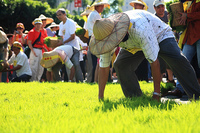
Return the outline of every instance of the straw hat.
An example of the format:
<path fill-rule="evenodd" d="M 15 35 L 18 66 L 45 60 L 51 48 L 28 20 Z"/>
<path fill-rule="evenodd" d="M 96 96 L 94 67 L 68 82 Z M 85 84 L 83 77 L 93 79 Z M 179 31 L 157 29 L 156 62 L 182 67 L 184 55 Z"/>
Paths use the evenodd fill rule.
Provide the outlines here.
<path fill-rule="evenodd" d="M 21 49 L 22 45 L 20 42 L 16 41 L 13 43 L 13 47 L 16 47 Z"/>
<path fill-rule="evenodd" d="M 136 1 L 132 1 L 129 3 L 133 8 L 135 3 L 140 4 L 144 6 L 146 5 L 142 4 L 144 3 L 139 0 L 134 0 Z"/>
<path fill-rule="evenodd" d="M 7 37 L 5 33 L 4 32 L 0 30 L 0 44 L 5 43 L 7 41 Z"/>
<path fill-rule="evenodd" d="M 97 0 L 90 6 L 92 7 L 102 5 L 104 5 L 104 9 L 106 7 L 110 7 L 110 4 L 106 2 L 104 2 L 101 0 Z"/>
<path fill-rule="evenodd" d="M 40 62 L 40 65 L 45 68 L 50 68 L 54 66 L 58 61 L 59 63 L 60 58 L 59 57 L 58 52 L 54 51 L 49 51 L 51 52 L 44 52 L 43 56 Z"/>
<path fill-rule="evenodd" d="M 56 30 L 59 30 L 59 25 L 54 22 L 52 22 L 50 26 L 47 27 L 49 28 L 56 27 Z"/>
<path fill-rule="evenodd" d="M 84 16 L 88 15 L 92 12 L 93 8 L 88 5 L 87 6 L 84 12 L 80 14 L 80 16 Z"/>
<path fill-rule="evenodd" d="M 130 22 L 130 20 L 127 14 L 123 13 L 118 13 L 116 14 L 109 16 L 111 17 L 101 19 L 96 21 L 93 27 L 93 34 L 91 37 L 91 39 L 89 45 L 90 50 L 94 55 L 98 55 L 106 53 L 111 51 L 121 42 L 128 31 Z"/>
<path fill-rule="evenodd" d="M 39 16 L 39 19 L 44 20 L 46 20 L 46 24 L 49 24 L 53 22 L 54 20 L 51 18 L 49 18 L 45 16 L 42 14 Z M 33 21 L 32 24 L 34 25 Z"/>

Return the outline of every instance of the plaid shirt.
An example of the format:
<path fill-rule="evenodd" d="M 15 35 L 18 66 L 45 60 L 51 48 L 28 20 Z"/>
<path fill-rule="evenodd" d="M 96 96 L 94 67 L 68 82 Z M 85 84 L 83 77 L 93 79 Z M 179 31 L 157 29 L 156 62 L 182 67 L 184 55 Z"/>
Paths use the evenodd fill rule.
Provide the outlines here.
<path fill-rule="evenodd" d="M 134 54 L 138 51 L 142 50 L 144 54 L 146 59 L 151 63 L 155 61 L 157 59 L 158 53 L 160 49 L 159 47 L 159 43 L 165 39 L 174 37 L 173 33 L 170 27 L 159 19 L 159 18 L 152 14 L 146 11 L 140 10 L 133 10 L 125 12 L 129 17 L 130 19 L 130 23 L 132 23 L 132 25 L 128 32 L 129 32 L 129 39 L 125 42 L 121 42 L 119 46 L 122 48 L 127 50 Z M 100 56 L 100 67 L 105 67 L 109 66 L 108 61 L 104 61 L 109 59 L 108 58 L 111 60 L 111 58 L 108 53 L 107 53 Z"/>

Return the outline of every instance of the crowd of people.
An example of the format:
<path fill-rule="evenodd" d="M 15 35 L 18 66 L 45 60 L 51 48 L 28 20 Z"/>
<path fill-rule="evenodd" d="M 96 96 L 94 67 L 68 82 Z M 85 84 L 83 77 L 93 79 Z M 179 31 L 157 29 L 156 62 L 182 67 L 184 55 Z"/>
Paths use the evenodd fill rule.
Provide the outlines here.
<path fill-rule="evenodd" d="M 8 61 L 9 66 L 0 73 L 0 82 L 10 82 L 47 81 L 62 81 L 81 82 L 85 81 L 90 83 L 97 82 L 99 85 L 99 99 L 103 99 L 106 82 L 112 81 L 112 74 L 116 73 L 113 77 L 117 77 L 119 82 L 126 97 L 141 96 L 142 92 L 139 85 L 138 80 L 146 80 L 153 79 L 154 85 L 153 99 L 160 100 L 160 86 L 163 76 L 167 75 L 167 82 L 173 83 L 176 88 L 175 90 L 167 93 L 175 96 L 182 97 L 185 93 L 190 98 L 195 97 L 197 100 L 200 95 L 200 73 L 199 75 L 200 59 L 200 2 L 196 0 L 188 2 L 180 0 L 186 4 L 185 13 L 180 13 L 181 17 L 179 18 L 180 24 L 187 27 L 183 33 L 177 36 L 177 33 L 168 25 L 169 15 L 165 8 L 164 0 L 155 0 L 152 6 L 155 8 L 155 14 L 149 13 L 147 4 L 141 0 L 136 0 L 129 3 L 133 10 L 122 13 L 117 13 L 112 15 L 107 18 L 102 18 L 101 15 L 105 7 L 109 6 L 107 2 L 97 1 L 91 6 L 88 6 L 85 11 L 80 15 L 84 17 L 85 22 L 83 28 L 88 32 L 88 39 L 87 43 L 83 42 L 75 33 L 78 26 L 74 20 L 67 18 L 65 9 L 61 8 L 57 10 L 56 14 L 57 18 L 61 21 L 59 25 L 55 23 L 53 19 L 45 16 L 42 14 L 32 22 L 34 28 L 26 32 L 23 23 L 17 23 L 16 28 L 13 34 L 5 34 L 2 27 L 0 30 L 0 60 Z M 41 65 L 41 61 L 44 55 L 48 55 L 59 58 L 57 62 L 47 68 Z M 58 41 L 55 48 L 48 47 L 43 40 L 49 36 L 53 37 L 58 36 L 62 38 L 62 41 Z M 194 66 L 195 72 L 192 66 L 192 60 L 198 61 L 198 66 Z M 177 44 L 181 41 L 183 45 L 180 49 Z M 25 54 L 28 49 L 31 53 Z M 177 82 L 173 79 L 176 75 Z M 51 25 L 46 28 L 49 23 Z"/>

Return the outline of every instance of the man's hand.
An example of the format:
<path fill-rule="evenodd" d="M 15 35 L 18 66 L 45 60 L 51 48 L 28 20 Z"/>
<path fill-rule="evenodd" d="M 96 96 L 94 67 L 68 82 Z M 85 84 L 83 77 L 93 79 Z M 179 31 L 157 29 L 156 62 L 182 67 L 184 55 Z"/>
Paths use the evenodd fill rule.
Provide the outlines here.
<path fill-rule="evenodd" d="M 184 25 L 186 25 L 187 15 L 187 13 L 180 13 L 179 11 L 179 14 L 181 14 L 181 17 L 178 18 L 179 22 L 179 24 Z"/>
<path fill-rule="evenodd" d="M 32 51 L 35 57 L 38 57 L 33 49 Z"/>
<path fill-rule="evenodd" d="M 157 99 L 155 100 L 160 101 L 160 96 L 156 95 L 155 94 L 161 94 L 160 93 L 160 89 L 161 75 L 160 68 L 160 64 L 157 58 L 153 63 L 150 63 L 152 72 L 153 79 L 154 85 L 154 91 L 155 93 L 153 96 L 153 99 Z"/>

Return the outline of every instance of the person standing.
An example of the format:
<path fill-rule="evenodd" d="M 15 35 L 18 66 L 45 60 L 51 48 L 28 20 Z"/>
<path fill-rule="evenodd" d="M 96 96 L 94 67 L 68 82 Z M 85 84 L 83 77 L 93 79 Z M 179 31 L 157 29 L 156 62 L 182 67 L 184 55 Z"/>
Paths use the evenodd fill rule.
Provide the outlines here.
<path fill-rule="evenodd" d="M 56 14 L 57 18 L 62 22 L 59 25 L 59 31 L 58 35 L 62 37 L 63 38 L 63 42 L 58 43 L 58 46 L 63 44 L 64 45 L 69 45 L 73 47 L 78 50 L 80 50 L 80 47 L 78 41 L 75 36 L 76 27 L 76 23 L 72 20 L 73 19 L 67 18 L 65 9 L 63 8 L 61 8 L 57 10 Z M 81 69 L 76 69 L 76 73 L 75 74 L 80 76 L 77 77 L 83 77 L 82 74 Z M 79 56 L 75 56 L 77 57 L 73 60 L 77 60 L 75 61 L 79 62 Z M 68 75 L 70 75 L 70 71 L 71 70 L 67 69 Z M 80 79 L 83 80 L 83 79 L 84 78 Z M 80 68 L 80 63 L 79 66 Z"/>
<path fill-rule="evenodd" d="M 190 1 L 188 8 L 185 13 L 180 13 L 181 15 L 181 17 L 177 19 L 179 19 L 181 25 L 187 25 L 187 27 L 185 35 L 183 38 L 182 44 L 184 44 L 183 47 L 182 53 L 183 51 L 183 53 L 189 61 L 190 63 L 192 60 L 196 53 L 197 55 L 197 60 L 199 68 L 200 68 L 200 1 L 196 0 L 192 0 L 194 1 Z M 176 88 L 175 90 L 168 93 L 168 94 L 180 97 L 180 99 L 183 95 L 185 90 L 184 91 L 184 86 L 182 86 L 180 81 L 178 80 L 176 84 Z M 181 0 L 181 2 L 185 2 L 187 0 Z"/>
<path fill-rule="evenodd" d="M 100 14 L 101 13 L 102 13 L 105 7 L 109 6 L 109 4 L 104 2 L 99 1 L 95 1 L 93 5 L 90 7 L 94 7 L 94 11 L 93 11 L 89 14 L 87 22 L 87 26 L 89 37 L 88 44 L 89 44 L 91 36 L 92 36 L 93 32 L 93 28 L 94 24 L 96 21 L 97 20 L 101 19 L 102 18 Z M 92 64 L 92 68 L 91 66 L 89 67 L 93 69 L 87 71 L 89 75 L 90 74 L 92 74 L 87 76 L 89 77 L 87 81 L 88 82 L 94 82 L 95 74 L 95 72 L 97 64 L 97 57 L 94 55 L 88 50 L 87 56 L 90 56 L 91 55 L 92 61 L 92 63 L 88 63 L 88 64 Z M 91 77 L 93 78 L 90 78 Z M 92 80 L 89 80 L 90 79 Z"/>
<path fill-rule="evenodd" d="M 27 35 L 23 34 L 23 32 L 25 29 L 24 25 L 22 24 L 24 23 L 17 23 L 16 27 L 16 31 L 14 31 L 13 36 L 13 42 L 11 43 L 14 43 L 16 41 L 20 42 L 22 44 L 22 48 L 24 51 L 25 37 Z"/>
<path fill-rule="evenodd" d="M 29 61 L 31 70 L 32 72 L 32 76 L 30 80 L 33 81 L 40 81 L 44 69 L 43 68 L 40 64 L 40 60 L 42 59 L 42 55 L 43 51 L 47 51 L 44 45 L 44 39 L 45 35 L 41 32 L 42 26 L 42 20 L 38 18 L 37 18 L 33 21 L 34 25 L 34 28 L 29 31 L 28 36 L 28 40 L 27 42 L 30 49 L 31 50 L 30 55 Z"/>

